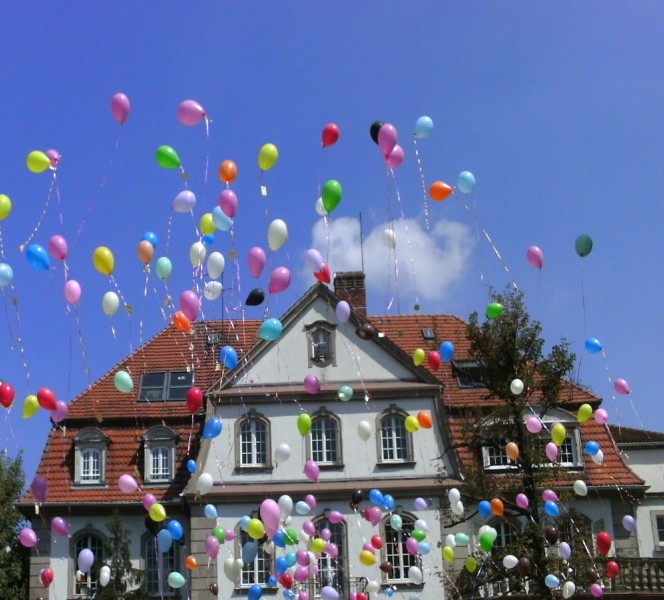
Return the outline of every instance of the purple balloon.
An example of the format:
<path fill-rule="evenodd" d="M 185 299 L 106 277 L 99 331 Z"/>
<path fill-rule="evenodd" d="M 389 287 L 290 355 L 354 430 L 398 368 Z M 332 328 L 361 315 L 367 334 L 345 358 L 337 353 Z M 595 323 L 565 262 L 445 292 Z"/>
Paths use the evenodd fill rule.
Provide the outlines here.
<path fill-rule="evenodd" d="M 320 272 L 325 264 L 322 256 L 318 250 L 314 249 L 310 249 L 305 252 L 305 260 L 307 265 L 309 269 L 316 273 Z"/>
<path fill-rule="evenodd" d="M 183 192 L 178 193 L 173 202 L 172 208 L 175 212 L 182 213 L 187 213 L 192 212 L 196 204 L 196 199 L 195 195 L 192 191 L 188 190 L 181 191 Z"/>
<path fill-rule="evenodd" d="M 46 501 L 48 486 L 47 480 L 43 477 L 39 476 L 35 476 L 33 480 L 31 485 L 31 489 L 33 496 L 37 502 L 42 503 Z"/>
<path fill-rule="evenodd" d="M 308 394 L 318 394 L 321 388 L 321 384 L 318 378 L 314 375 L 309 374 L 305 377 L 304 382 L 304 387 Z"/>
<path fill-rule="evenodd" d="M 414 506 L 416 510 L 424 510 L 427 508 L 427 504 L 426 500 L 420 497 L 419 497 L 414 500 Z"/>
<path fill-rule="evenodd" d="M 229 189 L 224 189 L 221 193 L 219 197 L 219 204 L 224 214 L 231 218 L 235 217 L 237 210 L 238 204 L 238 200 L 237 196 L 233 190 Z"/>
<path fill-rule="evenodd" d="M 61 517 L 54 517 L 51 521 L 51 531 L 53 535 L 65 537 L 69 536 L 70 532 L 68 523 Z"/>
<path fill-rule="evenodd" d="M 93 552 L 88 548 L 84 548 L 86 549 L 81 550 L 78 556 L 77 561 L 78 569 L 84 573 L 88 572 L 92 566 L 94 562 L 94 556 Z"/>
<path fill-rule="evenodd" d="M 205 551 L 209 558 L 213 559 L 213 560 L 217 558 L 218 551 L 220 546 L 219 541 L 215 536 L 211 535 L 206 538 L 204 546 L 205 546 Z"/>
<path fill-rule="evenodd" d="M 386 157 L 391 153 L 398 141 L 398 134 L 396 128 L 392 125 L 388 123 L 382 125 L 378 133 L 377 140 L 378 138 L 378 144 Z"/>
<path fill-rule="evenodd" d="M 20 531 L 19 536 L 19 541 L 23 547 L 30 548 L 36 546 L 38 542 L 37 536 L 33 529 L 26 527 Z"/>
<path fill-rule="evenodd" d="M 519 493 L 516 497 L 516 505 L 523 509 L 527 509 L 529 505 L 529 500 L 525 493 Z"/>
<path fill-rule="evenodd" d="M 185 315 L 190 321 L 194 321 L 197 317 L 200 311 L 201 299 L 193 290 L 185 290 L 180 296 L 180 308 Z"/>
<path fill-rule="evenodd" d="M 66 402 L 58 400 L 56 403 L 56 408 L 51 414 L 52 419 L 55 423 L 59 423 L 65 419 L 66 419 L 68 412 L 68 405 Z"/>

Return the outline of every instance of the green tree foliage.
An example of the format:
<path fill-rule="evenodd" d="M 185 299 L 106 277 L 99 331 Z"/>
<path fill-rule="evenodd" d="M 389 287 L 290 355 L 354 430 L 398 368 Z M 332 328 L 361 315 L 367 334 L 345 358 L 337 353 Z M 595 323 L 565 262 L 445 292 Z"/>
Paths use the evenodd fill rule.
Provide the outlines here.
<path fill-rule="evenodd" d="M 16 599 L 28 598 L 28 588 L 29 551 L 20 545 L 17 535 L 22 525 L 22 517 L 16 509 L 15 504 L 22 492 L 24 484 L 24 477 L 21 454 L 14 459 L 8 456 L 6 452 L 1 452 L 0 457 L 0 597 Z"/>

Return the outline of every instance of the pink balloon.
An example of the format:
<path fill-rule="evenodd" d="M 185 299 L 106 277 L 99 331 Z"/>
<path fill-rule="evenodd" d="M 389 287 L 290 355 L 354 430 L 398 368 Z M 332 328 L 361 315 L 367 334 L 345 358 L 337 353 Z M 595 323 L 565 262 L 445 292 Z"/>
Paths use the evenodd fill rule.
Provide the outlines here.
<path fill-rule="evenodd" d="M 337 524 L 342 522 L 345 518 L 345 515 L 337 511 L 334 511 L 334 510 L 329 513 L 328 518 L 329 522 L 333 524 Z"/>
<path fill-rule="evenodd" d="M 304 473 L 306 477 L 314 483 L 318 481 L 320 473 L 319 465 L 314 461 L 310 459 L 311 460 L 307 460 L 304 466 Z"/>
<path fill-rule="evenodd" d="M 546 446 L 545 450 L 547 458 L 552 462 L 556 461 L 558 454 L 558 447 L 554 442 L 549 442 Z"/>
<path fill-rule="evenodd" d="M 206 538 L 204 546 L 205 547 L 205 551 L 210 559 L 216 559 L 218 554 L 220 545 L 218 540 L 215 536 L 211 535 Z"/>
<path fill-rule="evenodd" d="M 68 523 L 61 517 L 54 517 L 51 521 L 51 531 L 53 535 L 59 536 L 66 537 L 70 535 L 70 531 Z"/>
<path fill-rule="evenodd" d="M 419 549 L 419 545 L 418 541 L 414 538 L 412 537 L 408 537 L 406 541 L 406 548 L 408 552 L 414 555 L 418 554 Z"/>
<path fill-rule="evenodd" d="M 120 490 L 125 493 L 131 493 L 135 492 L 138 488 L 138 484 L 132 476 L 127 474 L 124 474 L 119 477 L 118 484 Z"/>
<path fill-rule="evenodd" d="M 56 403 L 56 407 L 54 411 L 52 411 L 51 418 L 55 423 L 59 423 L 65 419 L 66 419 L 68 412 L 68 405 L 65 401 L 58 400 Z"/>
<path fill-rule="evenodd" d="M 601 585 L 597 583 L 593 583 L 590 587 L 590 589 L 592 596 L 597 598 L 602 597 L 604 593 L 603 589 Z"/>
<path fill-rule="evenodd" d="M 339 553 L 338 546 L 331 542 L 326 544 L 325 549 L 326 554 L 328 554 L 332 559 L 337 558 L 337 557 Z"/>
<path fill-rule="evenodd" d="M 157 502 L 157 501 L 156 497 L 152 494 L 148 493 L 144 495 L 143 500 L 143 505 L 145 509 L 145 510 L 149 510 L 150 507 Z"/>
<path fill-rule="evenodd" d="M 329 528 L 325 528 L 321 530 L 320 535 L 320 536 L 324 541 L 329 542 L 331 538 L 332 534 L 330 529 Z"/>
<path fill-rule="evenodd" d="M 49 239 L 48 246 L 48 250 L 50 254 L 54 259 L 59 260 L 63 260 L 67 257 L 68 251 L 68 246 L 67 242 L 64 237 L 58 235 L 54 235 Z"/>
<path fill-rule="evenodd" d="M 542 250 L 537 246 L 530 246 L 527 251 L 527 260 L 534 268 L 538 269 L 542 269 L 544 259 Z"/>
<path fill-rule="evenodd" d="M 516 505 L 523 509 L 527 509 L 529 505 L 529 501 L 527 496 L 523 493 L 519 493 L 516 497 Z"/>
<path fill-rule="evenodd" d="M 71 304 L 76 305 L 80 299 L 81 295 L 81 289 L 80 285 L 77 281 L 73 280 L 69 280 L 65 283 L 64 290 L 64 294 L 67 301 Z"/>
<path fill-rule="evenodd" d="M 197 102 L 193 100 L 185 100 L 178 107 L 177 115 L 181 123 L 187 126 L 191 126 L 195 125 L 205 118 L 206 114 L 202 106 Z"/>
<path fill-rule="evenodd" d="M 111 111 L 116 121 L 120 124 L 124 124 L 128 117 L 131 109 L 130 101 L 126 95 L 122 93 L 117 93 L 112 97 L 111 104 Z"/>
<path fill-rule="evenodd" d="M 398 134 L 396 128 L 392 125 L 388 123 L 382 125 L 378 132 L 377 139 L 378 139 L 378 143 L 385 156 L 389 156 L 397 143 L 398 139 Z"/>
<path fill-rule="evenodd" d="M 311 536 L 315 535 L 316 531 L 314 523 L 310 520 L 306 520 L 303 524 L 302 530 L 308 535 Z"/>
<path fill-rule="evenodd" d="M 310 394 L 318 394 L 321 388 L 321 384 L 318 378 L 314 375 L 309 374 L 305 377 L 304 382 L 304 387 L 306 391 Z"/>
<path fill-rule="evenodd" d="M 375 554 L 376 548 L 374 548 L 370 542 L 365 542 L 362 547 L 362 550 L 365 550 Z"/>
<path fill-rule="evenodd" d="M 380 508 L 376 506 L 366 508 L 366 515 L 371 524 L 375 526 L 381 521 L 382 515 Z"/>
<path fill-rule="evenodd" d="M 548 489 L 543 491 L 542 496 L 542 497 L 545 502 L 547 501 L 558 502 L 558 497 L 554 490 Z"/>
<path fill-rule="evenodd" d="M 539 418 L 532 416 L 527 419 L 526 423 L 526 427 L 529 432 L 535 434 L 540 432 L 542 428 L 542 423 Z"/>
<path fill-rule="evenodd" d="M 300 565 L 294 570 L 293 578 L 299 583 L 303 583 L 308 579 L 309 575 L 309 570 L 307 566 Z"/>
<path fill-rule="evenodd" d="M 301 591 L 298 593 L 297 600 L 310 600 L 310 597 L 308 593 L 309 592 Z"/>
<path fill-rule="evenodd" d="M 260 247 L 254 247 L 249 250 L 248 257 L 248 262 L 249 268 L 253 276 L 257 278 L 261 275 L 266 263 L 266 255 L 264 250 Z"/>
<path fill-rule="evenodd" d="M 604 409 L 600 408 L 595 411 L 594 418 L 597 424 L 604 424 L 608 422 L 608 418 L 609 418 L 607 411 Z"/>
<path fill-rule="evenodd" d="M 311 495 L 313 494 L 309 494 L 305 496 L 305 502 L 307 505 L 311 510 L 315 510 L 317 506 L 317 502 L 315 496 Z"/>
<path fill-rule="evenodd" d="M 36 546 L 38 542 L 37 536 L 33 529 L 28 527 L 24 527 L 19 534 L 19 541 L 23 547 L 30 548 Z"/>
<path fill-rule="evenodd" d="M 297 564 L 305 567 L 309 565 L 310 561 L 310 555 L 306 550 L 300 549 L 296 553 L 296 560 Z"/>
<path fill-rule="evenodd" d="M 281 266 L 274 269 L 274 270 L 271 274 L 268 286 L 268 291 L 271 293 L 279 293 L 284 291 L 289 287 L 291 280 L 291 274 L 288 268 Z"/>
<path fill-rule="evenodd" d="M 48 157 L 50 159 L 50 163 L 52 168 L 56 168 L 58 165 L 61 158 L 60 154 L 57 150 L 51 149 L 45 152 L 45 153 Z"/>
<path fill-rule="evenodd" d="M 337 318 L 341 323 L 345 323 L 349 320 L 351 312 L 350 306 L 347 301 L 341 300 L 343 301 L 338 302 L 335 310 Z"/>
<path fill-rule="evenodd" d="M 180 308 L 185 315 L 190 321 L 194 321 L 197 317 L 200 311 L 201 299 L 193 290 L 186 290 L 180 294 Z"/>
<path fill-rule="evenodd" d="M 619 394 L 623 395 L 627 395 L 631 393 L 631 389 L 629 383 L 625 379 L 619 378 L 614 381 L 614 390 Z"/>
<path fill-rule="evenodd" d="M 235 530 L 227 527 L 226 532 L 226 541 L 233 541 L 236 537 Z"/>
<path fill-rule="evenodd" d="M 403 162 L 405 157 L 403 148 L 400 145 L 396 144 L 390 153 L 386 157 L 386 163 L 392 168 L 398 168 Z"/>
<path fill-rule="evenodd" d="M 268 538 L 272 539 L 279 527 L 281 514 L 281 511 L 278 503 L 271 499 L 265 499 L 260 506 L 260 516 L 265 528 Z"/>
<path fill-rule="evenodd" d="M 222 210 L 224 214 L 230 218 L 234 218 L 236 214 L 238 206 L 238 199 L 236 194 L 233 190 L 229 189 L 224 189 L 221 193 L 219 197 L 219 205 Z"/>

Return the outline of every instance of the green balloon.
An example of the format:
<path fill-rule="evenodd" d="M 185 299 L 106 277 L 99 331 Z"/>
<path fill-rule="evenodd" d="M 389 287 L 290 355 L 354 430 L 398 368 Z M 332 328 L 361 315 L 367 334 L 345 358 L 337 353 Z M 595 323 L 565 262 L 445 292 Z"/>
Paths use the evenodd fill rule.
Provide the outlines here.
<path fill-rule="evenodd" d="M 410 535 L 419 542 L 425 541 L 423 540 L 426 539 L 427 533 L 426 531 L 416 529 L 412 531 Z"/>
<path fill-rule="evenodd" d="M 176 151 L 171 146 L 163 145 L 156 150 L 156 158 L 158 165 L 165 169 L 175 169 L 181 167 L 181 161 Z"/>
<path fill-rule="evenodd" d="M 224 543 L 226 538 L 226 533 L 225 529 L 220 526 L 218 526 L 213 529 L 212 534 L 215 538 L 216 537 L 219 542 L 220 543 Z"/>
<path fill-rule="evenodd" d="M 591 253 L 593 246 L 593 242 L 590 236 L 583 234 L 578 236 L 575 242 L 575 249 L 577 253 L 581 258 L 587 256 Z"/>
<path fill-rule="evenodd" d="M 298 418 L 297 423 L 298 430 L 302 436 L 307 435 L 311 429 L 312 424 L 312 420 L 310 415 L 306 413 L 301 413 Z"/>
<path fill-rule="evenodd" d="M 492 535 L 488 532 L 485 532 L 480 535 L 479 541 L 481 549 L 485 552 L 491 552 L 494 542 Z"/>
<path fill-rule="evenodd" d="M 169 258 L 165 257 L 160 257 L 156 263 L 156 268 L 157 276 L 163 281 L 167 280 L 171 274 L 172 270 L 172 264 Z"/>
<path fill-rule="evenodd" d="M 343 193 L 342 185 L 336 180 L 329 180 L 324 185 L 322 191 L 322 200 L 325 210 L 329 213 L 333 211 L 337 207 L 341 200 Z"/>
<path fill-rule="evenodd" d="M 493 319 L 498 318 L 502 314 L 504 310 L 504 306 L 497 302 L 493 302 L 488 305 L 486 310 L 486 314 L 488 318 Z"/>
<path fill-rule="evenodd" d="M 287 528 L 285 532 L 285 541 L 287 545 L 294 545 L 298 543 L 299 539 L 298 534 L 296 530 L 291 528 Z"/>

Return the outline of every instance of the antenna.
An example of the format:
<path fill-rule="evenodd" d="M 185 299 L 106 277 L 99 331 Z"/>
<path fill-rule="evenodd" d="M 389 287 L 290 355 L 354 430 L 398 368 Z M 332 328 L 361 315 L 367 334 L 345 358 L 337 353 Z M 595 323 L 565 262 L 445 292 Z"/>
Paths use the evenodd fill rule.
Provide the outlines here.
<path fill-rule="evenodd" d="M 362 214 L 360 211 L 359 215 L 360 237 L 361 260 L 361 271 L 364 272 L 364 264 L 363 243 L 363 235 L 362 218 Z"/>

